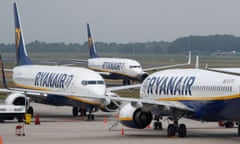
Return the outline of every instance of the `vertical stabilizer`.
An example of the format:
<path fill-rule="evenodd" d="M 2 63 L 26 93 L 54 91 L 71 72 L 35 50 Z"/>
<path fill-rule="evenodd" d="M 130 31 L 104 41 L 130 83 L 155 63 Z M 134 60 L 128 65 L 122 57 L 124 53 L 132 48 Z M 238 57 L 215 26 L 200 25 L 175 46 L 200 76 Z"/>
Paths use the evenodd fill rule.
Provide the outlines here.
<path fill-rule="evenodd" d="M 15 38 L 16 54 L 16 65 L 25 65 L 32 64 L 32 63 L 27 54 L 26 50 L 23 36 L 20 22 L 20 18 L 18 14 L 17 4 L 15 2 L 14 5 L 14 11 L 15 27 Z"/>
<path fill-rule="evenodd" d="M 90 54 L 90 56 L 89 54 L 90 58 L 95 58 L 99 56 L 96 54 L 95 44 L 92 36 L 91 33 L 89 24 L 87 22 L 87 28 L 88 38 L 88 42 Z"/>

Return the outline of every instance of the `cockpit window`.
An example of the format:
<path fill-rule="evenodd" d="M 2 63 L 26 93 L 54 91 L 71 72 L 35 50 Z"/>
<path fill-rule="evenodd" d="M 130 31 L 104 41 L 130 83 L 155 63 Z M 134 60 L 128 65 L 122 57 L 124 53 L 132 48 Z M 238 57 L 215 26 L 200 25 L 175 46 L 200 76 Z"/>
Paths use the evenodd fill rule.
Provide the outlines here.
<path fill-rule="evenodd" d="M 104 85 L 104 81 L 99 81 L 101 80 L 97 81 L 97 84 Z"/>
<path fill-rule="evenodd" d="M 141 68 L 141 66 L 139 65 L 135 66 L 128 66 L 131 68 Z"/>
<path fill-rule="evenodd" d="M 88 81 L 84 80 L 82 81 L 82 85 L 104 85 L 104 81 L 98 80 L 99 81 L 92 80 Z"/>
<path fill-rule="evenodd" d="M 88 85 L 96 85 L 97 81 L 88 81 Z"/>

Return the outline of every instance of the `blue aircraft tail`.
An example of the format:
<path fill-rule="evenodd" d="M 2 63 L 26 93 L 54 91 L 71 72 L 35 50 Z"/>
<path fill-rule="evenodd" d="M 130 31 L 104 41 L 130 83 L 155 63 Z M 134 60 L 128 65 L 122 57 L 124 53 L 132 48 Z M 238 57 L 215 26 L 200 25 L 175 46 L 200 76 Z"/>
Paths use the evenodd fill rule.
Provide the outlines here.
<path fill-rule="evenodd" d="M 21 28 L 20 19 L 19 15 L 18 14 L 17 4 L 15 2 L 14 5 L 14 11 L 15 27 L 15 37 L 16 53 L 16 64 L 19 65 L 25 65 L 32 64 L 32 63 L 27 54 L 26 50 L 23 36 Z"/>
<path fill-rule="evenodd" d="M 90 27 L 88 23 L 87 24 L 88 41 L 89 48 L 90 52 L 90 56 L 89 54 L 90 58 L 95 58 L 99 56 L 96 54 L 95 44 L 91 35 Z"/>

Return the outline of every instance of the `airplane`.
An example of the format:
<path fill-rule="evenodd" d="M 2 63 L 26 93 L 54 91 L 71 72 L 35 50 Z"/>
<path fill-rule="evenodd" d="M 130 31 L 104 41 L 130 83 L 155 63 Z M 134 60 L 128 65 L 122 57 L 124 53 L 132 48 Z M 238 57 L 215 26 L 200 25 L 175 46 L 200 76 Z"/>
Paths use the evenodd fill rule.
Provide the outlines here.
<path fill-rule="evenodd" d="M 88 68 L 92 69 L 99 72 L 104 78 L 109 79 L 122 79 L 123 81 L 123 85 L 130 85 L 131 81 L 132 80 L 142 82 L 149 74 L 146 72 L 149 71 L 159 69 L 163 69 L 173 67 L 188 65 L 191 63 L 191 53 L 189 52 L 188 62 L 187 63 L 172 65 L 162 66 L 150 68 L 147 68 L 143 69 L 141 65 L 138 61 L 132 59 L 124 58 L 114 58 L 100 57 L 97 55 L 94 41 L 90 28 L 89 23 L 87 23 L 88 42 L 89 48 L 89 59 L 87 60 L 71 59 L 71 61 L 82 62 L 87 62 L 88 64 Z"/>
<path fill-rule="evenodd" d="M 79 112 L 83 115 L 87 115 L 89 120 L 93 120 L 94 118 L 93 112 L 97 111 L 99 109 L 108 112 L 116 111 L 119 108 L 109 101 L 104 101 L 97 99 L 87 98 L 92 95 L 97 96 L 105 96 L 106 92 L 106 86 L 104 80 L 100 74 L 94 71 L 86 68 L 75 67 L 61 66 L 39 65 L 34 65 L 28 56 L 25 46 L 23 34 L 21 27 L 20 20 L 18 13 L 17 5 L 18 4 L 14 3 L 15 30 L 16 48 L 16 59 L 17 65 L 13 68 L 12 72 L 12 78 L 16 88 L 8 88 L 4 72 L 4 68 L 1 59 L 1 64 L 4 89 L 0 89 L 0 92 L 5 92 L 10 93 L 5 100 L 9 103 L 16 103 L 19 105 L 24 105 L 27 103 L 25 101 L 26 97 L 30 97 L 34 101 L 38 103 L 51 105 L 62 106 L 73 106 L 72 112 L 73 116 L 78 116 Z M 33 114 L 33 108 L 30 106 L 28 109 L 28 113 Z"/>
<path fill-rule="evenodd" d="M 200 121 L 213 122 L 219 122 L 223 121 L 232 122 L 240 122 L 240 115 L 237 113 L 240 109 L 240 93 L 239 89 L 240 85 L 240 78 L 238 75 L 228 74 L 199 69 L 193 68 L 195 69 L 170 69 L 157 72 L 150 75 L 145 79 L 140 87 L 140 100 L 135 99 L 117 98 L 110 98 L 120 101 L 126 101 L 130 102 L 120 109 L 119 118 L 122 124 L 128 127 L 142 129 L 146 127 L 155 119 L 154 128 L 162 128 L 162 124 L 159 120 L 163 117 L 168 117 L 168 119 L 173 121 L 168 125 L 167 134 L 170 137 L 175 136 L 177 133 L 179 137 L 187 137 L 187 129 L 185 124 L 179 124 L 179 119 L 184 118 L 182 117 Z M 240 125 L 238 125 L 238 136 L 240 136 Z"/>

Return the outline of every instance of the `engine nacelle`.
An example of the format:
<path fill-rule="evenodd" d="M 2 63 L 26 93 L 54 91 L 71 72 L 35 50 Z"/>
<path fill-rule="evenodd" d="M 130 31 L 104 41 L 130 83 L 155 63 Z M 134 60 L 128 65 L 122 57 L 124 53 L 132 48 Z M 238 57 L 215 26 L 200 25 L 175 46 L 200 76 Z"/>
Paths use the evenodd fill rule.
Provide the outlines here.
<path fill-rule="evenodd" d="M 145 72 L 141 73 L 143 74 L 138 75 L 138 80 L 142 82 L 144 81 L 146 77 L 148 77 L 149 74 Z"/>
<path fill-rule="evenodd" d="M 105 105 L 99 108 L 104 112 L 116 112 L 118 110 L 119 106 L 117 105 L 121 105 L 120 102 L 115 102 L 111 101 L 110 104 L 106 105 Z"/>
<path fill-rule="evenodd" d="M 26 102 L 26 106 L 28 109 L 29 103 L 29 98 L 24 95 L 25 94 L 17 93 L 13 93 L 8 96 L 7 97 L 5 100 L 5 103 L 9 105 L 25 105 Z"/>
<path fill-rule="evenodd" d="M 115 93 L 111 92 L 107 92 L 106 94 L 106 98 L 105 102 L 100 108 L 102 111 L 107 112 L 115 112 L 117 111 L 121 104 L 119 101 L 113 101 L 112 102 L 111 97 L 120 97 Z"/>
<path fill-rule="evenodd" d="M 149 111 L 145 111 L 138 107 L 133 107 L 130 103 L 126 105 L 120 110 L 119 118 L 122 124 L 126 126 L 131 128 L 135 128 L 142 129 L 148 126 L 151 122 L 153 118 L 152 113 Z"/>

